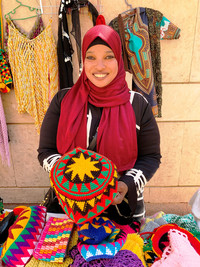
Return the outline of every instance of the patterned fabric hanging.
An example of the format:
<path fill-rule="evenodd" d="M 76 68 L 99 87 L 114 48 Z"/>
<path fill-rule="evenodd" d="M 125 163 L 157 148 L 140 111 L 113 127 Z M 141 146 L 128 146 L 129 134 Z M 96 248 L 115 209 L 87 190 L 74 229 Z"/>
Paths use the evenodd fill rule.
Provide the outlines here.
<path fill-rule="evenodd" d="M 127 11 L 120 14 L 108 24 L 119 33 L 122 43 L 123 57 L 125 70 L 133 74 L 132 79 L 132 90 L 140 92 L 148 101 L 151 105 L 154 116 L 162 117 L 161 111 L 162 101 L 162 77 L 161 68 L 160 45 L 160 40 L 167 40 L 178 39 L 180 36 L 180 29 L 166 18 L 161 12 L 148 8 L 138 7 Z"/>

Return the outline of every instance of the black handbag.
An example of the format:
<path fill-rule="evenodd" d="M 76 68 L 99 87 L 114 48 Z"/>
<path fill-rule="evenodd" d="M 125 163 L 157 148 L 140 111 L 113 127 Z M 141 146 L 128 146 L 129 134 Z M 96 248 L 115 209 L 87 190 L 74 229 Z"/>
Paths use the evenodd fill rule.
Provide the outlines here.
<path fill-rule="evenodd" d="M 40 205 L 45 207 L 47 208 L 47 212 L 56 213 L 64 213 L 63 209 L 62 208 L 59 204 L 59 202 L 54 190 L 52 187 L 50 187 L 45 196 L 44 199 Z"/>

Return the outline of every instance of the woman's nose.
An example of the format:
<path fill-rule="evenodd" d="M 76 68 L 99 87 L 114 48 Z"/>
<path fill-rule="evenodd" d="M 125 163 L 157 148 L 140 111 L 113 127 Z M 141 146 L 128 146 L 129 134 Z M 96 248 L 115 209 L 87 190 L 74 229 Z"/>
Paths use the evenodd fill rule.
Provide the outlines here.
<path fill-rule="evenodd" d="M 105 68 L 105 65 L 103 60 L 97 60 L 97 64 L 96 65 L 97 69 L 101 69 Z"/>

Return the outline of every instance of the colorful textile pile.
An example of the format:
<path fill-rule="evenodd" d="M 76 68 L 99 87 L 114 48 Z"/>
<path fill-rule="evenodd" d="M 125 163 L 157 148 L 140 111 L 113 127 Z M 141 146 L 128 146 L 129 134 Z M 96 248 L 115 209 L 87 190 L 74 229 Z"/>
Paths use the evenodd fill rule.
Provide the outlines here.
<path fill-rule="evenodd" d="M 80 148 L 77 148 L 63 155 L 54 165 L 50 173 L 51 185 L 54 189 L 61 205 L 66 214 L 76 223 L 81 224 L 90 220 L 91 220 L 100 214 L 111 205 L 117 193 L 117 182 L 118 174 L 115 165 L 107 158 L 99 154 L 92 151 Z"/>
<path fill-rule="evenodd" d="M 24 267 L 31 257 L 36 244 L 39 238 L 44 226 L 46 218 L 46 208 L 39 206 L 31 206 L 21 212 L 14 224 L 9 228 L 9 235 L 6 241 L 3 246 L 2 257 L 3 262 L 9 267 Z"/>
<path fill-rule="evenodd" d="M 182 228 L 175 224 L 166 224 L 154 229 L 154 233 L 149 233 L 150 235 L 149 239 L 144 240 L 144 248 L 143 246 L 144 256 L 148 267 L 149 266 L 150 266 L 155 262 L 161 259 L 164 251 L 166 247 L 170 245 L 169 234 L 170 230 L 177 232 L 175 233 L 179 232 L 186 237 L 187 237 L 188 241 L 193 248 L 196 252 L 196 253 L 200 255 L 200 241 L 190 232 L 183 228 Z"/>
<path fill-rule="evenodd" d="M 58 218 L 50 217 L 42 233 L 39 241 L 33 253 L 33 255 L 36 259 L 45 261 L 50 262 L 56 262 L 63 263 L 66 256 L 66 253 L 69 241 L 73 228 L 74 224 L 71 220 L 63 218 Z"/>

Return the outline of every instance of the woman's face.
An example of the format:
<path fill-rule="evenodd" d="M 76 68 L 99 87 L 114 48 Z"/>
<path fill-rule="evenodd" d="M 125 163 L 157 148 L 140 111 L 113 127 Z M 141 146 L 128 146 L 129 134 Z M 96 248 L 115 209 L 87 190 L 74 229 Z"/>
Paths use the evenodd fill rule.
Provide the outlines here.
<path fill-rule="evenodd" d="M 118 72 L 118 63 L 112 50 L 108 47 L 104 45 L 98 44 L 100 45 L 95 45 L 89 48 L 86 53 L 84 64 L 85 72 L 87 77 L 95 86 L 100 87 L 104 87 L 108 85 L 116 76 Z"/>

